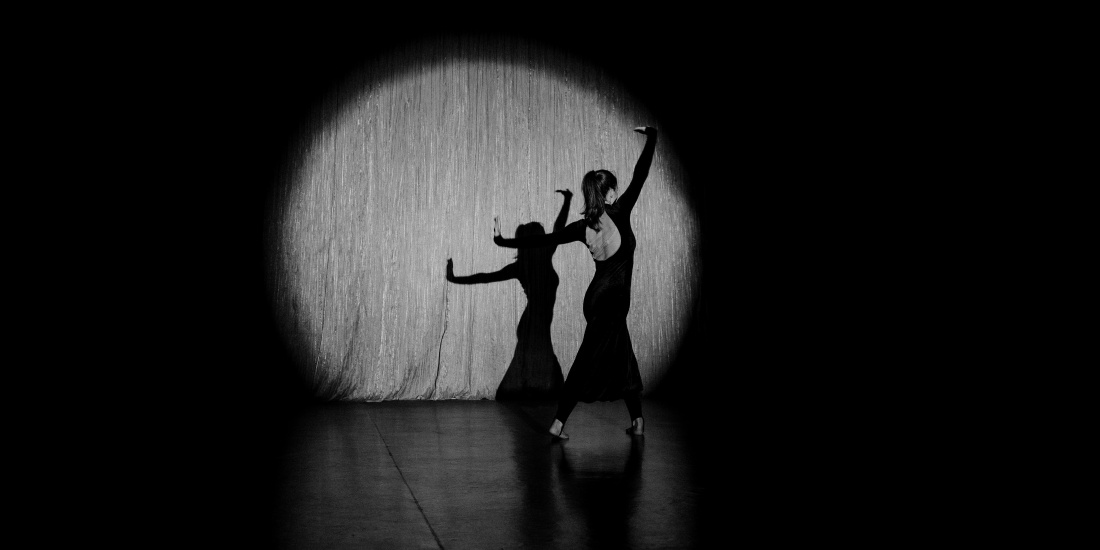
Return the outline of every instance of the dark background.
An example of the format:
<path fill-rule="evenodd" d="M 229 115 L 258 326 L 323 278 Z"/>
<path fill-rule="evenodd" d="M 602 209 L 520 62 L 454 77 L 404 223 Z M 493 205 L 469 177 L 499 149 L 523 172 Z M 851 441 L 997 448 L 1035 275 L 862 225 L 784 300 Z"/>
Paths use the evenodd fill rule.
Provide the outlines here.
<path fill-rule="evenodd" d="M 727 22 L 711 13 L 677 18 L 655 13 L 628 19 L 606 17 L 539 25 L 390 25 L 380 34 L 349 23 L 302 32 L 309 20 L 290 26 L 254 21 L 199 25 L 118 45 L 118 54 L 128 61 L 128 88 L 111 102 L 127 109 L 126 128 L 156 179 L 156 190 L 136 201 L 135 248 L 148 253 L 133 276 L 139 295 L 137 308 L 155 320 L 138 327 L 135 374 L 143 384 L 122 384 L 130 398 L 119 413 L 141 452 L 120 468 L 140 479 L 132 511 L 146 530 L 244 547 L 267 536 L 277 456 L 289 417 L 309 402 L 274 328 L 263 279 L 262 221 L 267 192 L 298 121 L 316 98 L 371 53 L 439 32 L 508 32 L 556 46 L 609 70 L 655 113 L 691 177 L 690 197 L 701 220 L 703 274 L 696 312 L 669 378 L 652 397 L 675 403 L 696 419 L 692 436 L 700 465 L 714 480 L 708 526 L 733 538 L 857 531 L 899 487 L 889 471 L 901 451 L 883 441 L 883 432 L 918 373 L 909 366 L 924 355 L 912 345 L 912 321 L 896 322 L 918 297 L 898 298 L 896 285 L 910 283 L 920 263 L 899 261 L 895 251 L 910 245 L 895 228 L 899 193 L 881 191 L 882 178 L 904 187 L 919 174 L 894 167 L 893 129 L 920 115 L 913 109 L 898 109 L 891 87 L 899 85 L 864 44 L 846 45 L 844 38 L 820 33 L 803 37 Z M 727 533 L 731 520 L 744 531 Z"/>

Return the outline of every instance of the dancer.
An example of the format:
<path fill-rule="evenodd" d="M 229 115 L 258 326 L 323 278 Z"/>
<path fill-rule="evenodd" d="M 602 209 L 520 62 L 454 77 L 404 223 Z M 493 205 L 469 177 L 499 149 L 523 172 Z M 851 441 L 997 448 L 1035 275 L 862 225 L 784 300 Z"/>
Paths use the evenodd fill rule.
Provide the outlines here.
<path fill-rule="evenodd" d="M 583 339 L 565 383 L 555 418 L 549 430 L 556 439 L 569 439 L 562 429 L 577 402 L 625 400 L 632 423 L 625 432 L 639 437 L 645 432 L 640 399 L 642 384 L 626 321 L 630 305 L 630 293 L 636 241 L 630 223 L 630 215 L 649 172 L 656 144 L 657 130 L 647 126 L 634 129 L 647 137 L 628 188 L 619 196 L 616 177 L 608 170 L 589 171 L 583 178 L 582 187 L 585 203 L 583 218 L 549 234 L 505 239 L 500 234 L 499 219 L 494 220 L 494 242 L 501 247 L 524 248 L 562 244 L 577 241 L 587 245 L 595 264 L 595 273 L 584 298 L 583 313 L 587 324 Z"/>

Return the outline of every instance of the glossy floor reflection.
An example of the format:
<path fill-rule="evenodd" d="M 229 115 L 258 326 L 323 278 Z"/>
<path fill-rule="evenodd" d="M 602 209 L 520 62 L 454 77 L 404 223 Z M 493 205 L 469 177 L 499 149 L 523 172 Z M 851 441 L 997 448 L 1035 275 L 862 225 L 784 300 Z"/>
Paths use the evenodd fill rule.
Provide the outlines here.
<path fill-rule="evenodd" d="M 682 435 L 684 420 L 674 409 L 645 401 L 647 436 L 635 439 L 623 433 L 628 418 L 623 402 L 579 404 L 566 426 L 569 441 L 554 443 L 544 432 L 555 412 L 554 402 L 445 401 L 332 404 L 305 410 L 297 418 L 280 464 L 277 537 L 284 548 L 684 548 L 702 545 L 697 524 L 706 484 Z"/>

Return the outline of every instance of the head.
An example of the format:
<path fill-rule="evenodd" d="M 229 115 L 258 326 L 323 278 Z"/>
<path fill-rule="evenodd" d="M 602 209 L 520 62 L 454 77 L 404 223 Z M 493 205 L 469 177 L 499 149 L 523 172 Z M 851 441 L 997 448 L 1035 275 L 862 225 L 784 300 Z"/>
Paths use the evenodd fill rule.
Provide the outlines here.
<path fill-rule="evenodd" d="M 516 227 L 515 234 L 517 238 L 530 236 L 545 235 L 545 230 L 541 224 L 537 222 L 527 222 Z M 516 260 L 533 260 L 545 256 L 546 251 L 542 249 L 522 248 L 516 250 Z M 550 253 L 552 256 L 553 252 L 551 249 Z"/>
<path fill-rule="evenodd" d="M 617 190 L 617 181 L 614 175 L 608 170 L 595 170 L 587 173 L 582 180 L 582 191 L 585 202 L 585 208 L 582 214 L 589 226 L 594 228 L 598 228 L 598 220 L 605 210 L 612 210 L 618 197 Z"/>
<path fill-rule="evenodd" d="M 542 225 L 537 222 L 527 222 L 516 227 L 515 234 L 517 238 L 532 236 L 544 235 L 545 231 Z"/>

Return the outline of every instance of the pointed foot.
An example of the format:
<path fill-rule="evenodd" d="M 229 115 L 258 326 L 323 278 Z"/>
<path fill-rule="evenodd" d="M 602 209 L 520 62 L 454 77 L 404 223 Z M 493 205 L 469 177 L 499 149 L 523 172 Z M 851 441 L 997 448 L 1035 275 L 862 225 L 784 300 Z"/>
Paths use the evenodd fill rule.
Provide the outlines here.
<path fill-rule="evenodd" d="M 556 440 L 565 440 L 570 439 L 568 435 L 564 433 L 564 427 L 563 423 L 556 419 L 555 419 L 549 430 L 550 435 Z"/>

